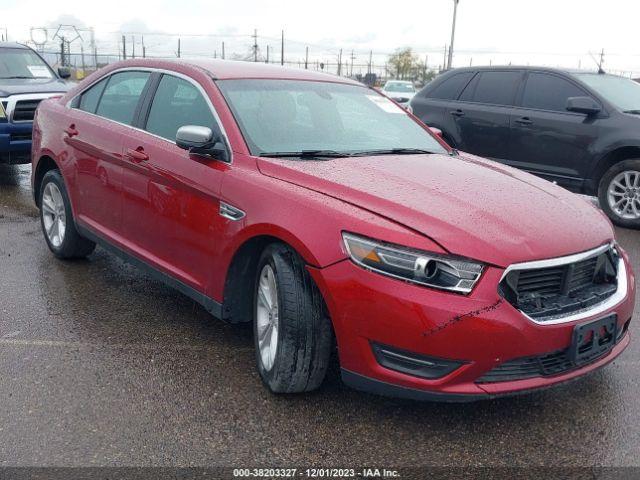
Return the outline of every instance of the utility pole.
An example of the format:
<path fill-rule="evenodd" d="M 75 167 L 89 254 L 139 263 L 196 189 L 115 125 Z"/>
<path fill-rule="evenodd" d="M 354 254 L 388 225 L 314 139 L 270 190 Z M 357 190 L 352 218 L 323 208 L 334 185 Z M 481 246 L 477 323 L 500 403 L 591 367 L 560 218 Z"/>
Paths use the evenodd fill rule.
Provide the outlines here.
<path fill-rule="evenodd" d="M 284 65 L 284 30 L 282 30 L 281 37 L 281 65 Z"/>
<path fill-rule="evenodd" d="M 308 69 L 308 60 L 309 52 L 309 48 L 307 45 L 306 49 L 305 64 L 305 69 Z"/>
<path fill-rule="evenodd" d="M 224 59 L 225 59 L 225 43 L 223 40 L 222 45 L 222 50 L 221 54 L 222 54 L 221 58 Z"/>
<path fill-rule="evenodd" d="M 342 49 L 340 49 L 338 57 L 338 61 L 337 74 L 339 76 L 341 75 L 342 61 Z"/>
<path fill-rule="evenodd" d="M 270 50 L 270 46 L 268 44 L 266 47 L 266 59 L 265 63 L 269 63 Z"/>
<path fill-rule="evenodd" d="M 453 0 L 454 4 L 454 9 L 452 27 L 451 38 L 450 47 L 449 45 L 448 64 L 447 69 L 451 69 L 452 65 L 454 45 L 455 33 L 456 24 L 457 10 L 459 0 Z"/>
<path fill-rule="evenodd" d="M 352 78 L 353 74 L 354 61 L 355 57 L 354 52 L 352 49 L 351 56 L 351 64 L 350 75 Z"/>
<path fill-rule="evenodd" d="M 181 56 L 181 40 L 182 39 L 178 38 L 178 44 L 177 57 L 180 58 Z"/>
<path fill-rule="evenodd" d="M 141 39 L 142 45 L 142 54 L 143 58 L 146 58 L 146 47 L 144 41 L 144 37 L 143 35 Z"/>
<path fill-rule="evenodd" d="M 254 42 L 253 46 L 254 62 L 257 62 L 258 60 L 258 53 L 257 34 L 257 29 L 254 29 L 254 34 L 253 36 Z"/>
<path fill-rule="evenodd" d="M 123 50 L 123 60 L 125 60 L 127 59 L 126 46 L 126 39 L 125 35 L 122 35 Z"/>
<path fill-rule="evenodd" d="M 447 55 L 448 47 L 445 43 L 444 50 L 444 56 L 442 69 L 443 71 L 447 69 L 446 63 L 447 59 Z"/>
<path fill-rule="evenodd" d="M 604 49 L 603 48 L 600 55 L 600 58 L 598 68 L 598 73 L 605 73 L 604 69 L 603 68 L 605 52 L 604 54 Z"/>
<path fill-rule="evenodd" d="M 135 37 L 136 36 L 132 35 L 132 58 L 135 58 Z"/>
<path fill-rule="evenodd" d="M 369 60 L 368 67 L 368 74 L 370 75 L 372 72 L 372 50 L 370 50 Z"/>

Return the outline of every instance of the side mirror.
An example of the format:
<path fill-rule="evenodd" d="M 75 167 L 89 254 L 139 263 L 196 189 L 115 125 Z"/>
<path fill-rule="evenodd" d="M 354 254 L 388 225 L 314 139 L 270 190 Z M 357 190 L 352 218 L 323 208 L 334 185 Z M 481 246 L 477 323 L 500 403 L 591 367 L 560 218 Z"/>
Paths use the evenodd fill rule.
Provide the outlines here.
<path fill-rule="evenodd" d="M 443 132 L 439 128 L 433 127 L 429 127 L 432 133 L 441 139 L 443 139 Z"/>
<path fill-rule="evenodd" d="M 58 67 L 58 75 L 63 79 L 69 79 L 71 76 L 71 70 L 67 67 Z"/>
<path fill-rule="evenodd" d="M 567 104 L 566 108 L 568 111 L 590 115 L 598 114 L 601 110 L 601 108 L 592 98 L 584 96 L 585 97 L 569 97 L 567 100 Z"/>
<path fill-rule="evenodd" d="M 219 138 L 215 138 L 211 128 L 201 126 L 187 125 L 179 128 L 176 135 L 176 143 L 178 147 L 187 150 L 192 154 L 208 156 L 224 161 L 228 161 L 228 153 L 224 144 Z"/>

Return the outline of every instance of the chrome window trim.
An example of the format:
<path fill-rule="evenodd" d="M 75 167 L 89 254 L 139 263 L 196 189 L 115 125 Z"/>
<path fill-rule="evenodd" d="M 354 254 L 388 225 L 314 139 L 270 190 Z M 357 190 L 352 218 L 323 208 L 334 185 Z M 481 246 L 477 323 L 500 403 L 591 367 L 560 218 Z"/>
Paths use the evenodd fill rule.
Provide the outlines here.
<path fill-rule="evenodd" d="M 10 96 L 0 99 L 0 101 L 6 101 L 7 105 L 5 109 L 6 118 L 8 123 L 20 124 L 25 123 L 30 123 L 33 121 L 31 120 L 13 121 L 13 115 L 16 105 L 19 101 L 38 100 L 44 100 L 52 97 L 64 95 L 67 92 L 52 92 L 48 93 L 31 93 L 10 95 Z"/>
<path fill-rule="evenodd" d="M 614 294 L 602 302 L 587 308 L 556 319 L 545 321 L 540 321 L 531 317 L 518 308 L 518 311 L 529 320 L 538 325 L 555 325 L 573 322 L 598 315 L 616 306 L 623 301 L 627 294 L 628 284 L 628 275 L 626 265 L 621 255 L 618 262 L 617 288 Z M 584 260 L 601 254 L 611 248 L 615 248 L 613 243 L 609 243 L 585 252 L 567 256 L 544 260 L 526 262 L 510 265 L 504 272 L 500 279 L 500 283 L 511 271 L 545 268 L 569 264 Z"/>
<path fill-rule="evenodd" d="M 233 150 L 224 126 L 219 116 L 208 95 L 200 83 L 188 76 L 181 73 L 165 69 L 149 67 L 133 67 L 125 67 L 114 70 L 98 78 L 73 96 L 65 105 L 66 108 L 73 109 L 134 130 L 164 141 L 172 145 L 176 145 L 176 142 L 152 133 L 146 130 L 116 121 L 91 112 L 88 112 L 72 106 L 76 99 L 102 80 L 120 72 L 133 71 L 168 74 L 180 78 L 194 85 L 205 99 L 214 118 L 218 124 L 225 143 L 229 151 L 229 160 L 224 163 L 233 164 Z"/>

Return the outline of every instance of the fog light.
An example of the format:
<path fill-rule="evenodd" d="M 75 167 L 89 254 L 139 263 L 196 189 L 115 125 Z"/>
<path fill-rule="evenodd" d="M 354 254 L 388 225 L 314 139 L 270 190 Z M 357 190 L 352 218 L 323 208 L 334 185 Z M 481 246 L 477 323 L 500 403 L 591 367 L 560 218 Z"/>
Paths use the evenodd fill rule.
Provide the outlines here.
<path fill-rule="evenodd" d="M 377 361 L 383 367 L 409 375 L 429 379 L 436 379 L 444 377 L 463 365 L 463 362 L 448 360 L 426 356 L 401 350 L 383 345 L 372 343 L 372 348 Z"/>

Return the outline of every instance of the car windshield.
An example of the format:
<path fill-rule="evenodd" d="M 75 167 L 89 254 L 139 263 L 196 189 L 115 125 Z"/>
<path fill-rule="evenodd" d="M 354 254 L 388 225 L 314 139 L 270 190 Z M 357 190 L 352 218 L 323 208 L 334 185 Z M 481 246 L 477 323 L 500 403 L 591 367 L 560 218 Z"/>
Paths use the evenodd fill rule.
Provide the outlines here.
<path fill-rule="evenodd" d="M 413 85 L 409 83 L 390 82 L 385 85 L 384 90 L 390 92 L 394 92 L 411 93 L 415 92 Z"/>
<path fill-rule="evenodd" d="M 53 73 L 49 67 L 36 53 L 29 49 L 13 48 L 2 48 L 0 51 L 0 79 L 19 78 L 31 79 L 38 78 L 53 78 Z"/>
<path fill-rule="evenodd" d="M 618 76 L 592 73 L 586 74 L 576 74 L 576 77 L 580 79 L 608 101 L 621 110 L 625 112 L 640 113 L 640 84 L 632 80 Z"/>
<path fill-rule="evenodd" d="M 222 80 L 217 82 L 231 109 L 253 155 L 293 156 L 297 153 L 305 153 L 308 158 L 315 152 L 319 156 L 401 153 L 447 153 L 446 149 L 424 128 L 410 117 L 403 109 L 373 90 L 362 86 L 328 82 L 285 80 L 265 80 L 244 79 L 240 80 Z"/>

